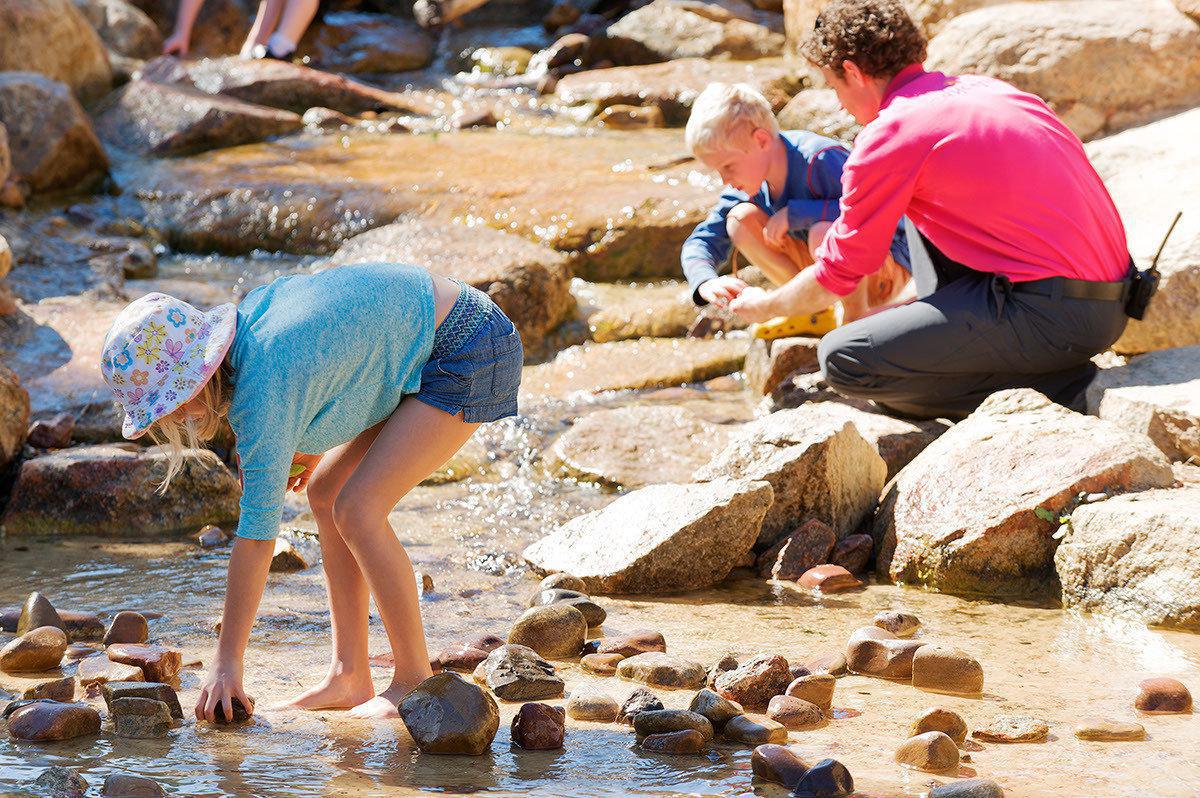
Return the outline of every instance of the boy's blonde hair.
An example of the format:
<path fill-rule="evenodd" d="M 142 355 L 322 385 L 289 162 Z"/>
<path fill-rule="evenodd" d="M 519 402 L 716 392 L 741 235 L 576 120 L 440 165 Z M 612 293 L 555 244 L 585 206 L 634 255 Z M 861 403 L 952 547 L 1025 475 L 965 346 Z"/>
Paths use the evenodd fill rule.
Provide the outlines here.
<path fill-rule="evenodd" d="M 187 450 L 200 448 L 202 444 L 211 440 L 220 432 L 230 407 L 231 384 L 227 360 L 214 372 L 195 397 L 202 411 L 201 415 L 197 417 L 185 414 L 182 407 L 172 413 L 157 420 L 147 429 L 147 433 L 156 444 L 168 446 L 168 462 L 167 471 L 157 491 L 161 494 L 165 493 L 171 481 L 182 469 Z"/>
<path fill-rule="evenodd" d="M 759 91 L 745 83 L 732 84 L 717 82 L 708 85 L 695 100 L 685 131 L 685 140 L 692 153 L 698 155 L 727 150 L 748 150 L 752 131 L 761 128 L 777 136 L 780 129 L 769 103 Z"/>

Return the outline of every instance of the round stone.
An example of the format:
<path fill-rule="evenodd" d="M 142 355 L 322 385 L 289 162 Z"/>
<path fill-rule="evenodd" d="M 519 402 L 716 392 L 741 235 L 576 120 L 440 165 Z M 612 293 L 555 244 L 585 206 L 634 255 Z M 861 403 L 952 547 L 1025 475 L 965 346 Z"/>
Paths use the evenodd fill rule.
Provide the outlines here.
<path fill-rule="evenodd" d="M 960 757 L 958 746 L 947 734 L 937 731 L 930 731 L 912 737 L 900 746 L 895 755 L 896 762 L 921 770 L 939 772 L 957 767 Z"/>
<path fill-rule="evenodd" d="M 573 690 L 566 706 L 567 715 L 576 720 L 606 723 L 615 721 L 619 713 L 620 709 L 614 698 L 596 688 L 585 685 L 581 685 Z"/>
<path fill-rule="evenodd" d="M 834 676 L 824 673 L 816 673 L 795 678 L 786 688 L 785 695 L 800 699 L 815 705 L 823 712 L 827 712 L 831 709 L 834 692 L 837 680 Z"/>
<path fill-rule="evenodd" d="M 794 794 L 798 796 L 810 796 L 814 798 L 840 798 L 854 792 L 854 781 L 848 769 L 837 760 L 827 759 L 817 763 L 805 773 L 796 787 Z"/>
<path fill-rule="evenodd" d="M 673 732 L 648 736 L 642 739 L 639 745 L 643 750 L 656 753 L 683 755 L 690 754 L 700 754 L 707 748 L 707 742 L 703 734 L 695 730 L 686 729 Z"/>
<path fill-rule="evenodd" d="M 526 750 L 555 750 L 563 747 L 565 731 L 565 708 L 541 703 L 527 703 L 522 705 L 511 722 L 511 738 L 513 743 Z"/>
<path fill-rule="evenodd" d="M 489 750 L 499 726 L 499 711 L 495 700 L 485 691 L 454 673 L 444 672 L 426 679 L 401 702 L 399 709 L 401 717 L 412 737 L 422 751 L 434 753 L 481 755 Z"/>
<path fill-rule="evenodd" d="M 1178 680 L 1166 677 L 1158 677 L 1145 680 L 1140 683 L 1140 691 L 1135 701 L 1135 706 L 1138 710 L 1149 713 L 1187 713 L 1192 711 L 1192 697 L 1187 687 Z"/>
<path fill-rule="evenodd" d="M 462 673 L 472 673 L 488 656 L 489 652 L 463 644 L 455 644 L 441 649 L 430 662 L 435 670 L 450 670 Z"/>
<path fill-rule="evenodd" d="M 849 670 L 856 673 L 886 678 L 910 680 L 912 676 L 913 659 L 918 649 L 926 644 L 922 641 L 887 638 L 879 636 L 890 634 L 874 627 L 867 627 L 853 634 L 846 650 L 846 658 Z"/>
<path fill-rule="evenodd" d="M 729 720 L 725 725 L 722 731 L 723 736 L 726 740 L 755 746 L 767 743 L 786 743 L 788 739 L 787 729 L 781 724 L 773 720 L 765 718 L 756 719 L 746 715 L 740 715 Z"/>
<path fill-rule="evenodd" d="M 602 676 L 610 676 L 616 674 L 618 663 L 627 658 L 620 654 L 609 653 L 605 654 L 594 653 L 585 655 L 581 659 L 581 668 L 587 672 Z"/>
<path fill-rule="evenodd" d="M 682 730 L 694 730 L 703 735 L 706 740 L 711 740 L 714 735 L 712 724 L 706 717 L 697 713 L 685 710 L 664 709 L 660 710 L 640 712 L 635 716 L 633 725 L 638 738 L 654 735 L 666 734 Z"/>
<path fill-rule="evenodd" d="M 146 618 L 139 613 L 130 611 L 121 611 L 114 616 L 103 638 L 103 644 L 106 646 L 117 643 L 143 644 L 148 640 L 148 624 Z"/>
<path fill-rule="evenodd" d="M 756 747 L 752 753 L 751 759 L 752 773 L 757 778 L 782 785 L 790 789 L 796 787 L 809 768 L 806 764 L 796 753 L 786 746 L 777 744 L 764 744 Z"/>
<path fill-rule="evenodd" d="M 926 644 L 915 651 L 912 662 L 912 685 L 921 689 L 954 694 L 977 695 L 982 693 L 984 681 L 983 669 L 979 662 L 967 653 L 955 648 L 934 644 Z"/>
<path fill-rule="evenodd" d="M 899 637 L 908 637 L 915 633 L 921 626 L 921 621 L 913 614 L 895 611 L 884 611 L 875 615 L 873 620 L 874 625 Z"/>
<path fill-rule="evenodd" d="M 637 714 L 647 711 L 662 710 L 664 706 L 659 698 L 652 692 L 644 688 L 637 688 L 626 700 L 621 707 L 618 718 L 620 722 L 632 725 Z"/>
<path fill-rule="evenodd" d="M 778 695 L 771 698 L 768 707 L 768 716 L 789 729 L 796 730 L 810 729 L 820 725 L 825 721 L 824 713 L 819 707 L 805 700 L 786 695 Z"/>
<path fill-rule="evenodd" d="M 100 732 L 101 716 L 95 709 L 84 704 L 63 703 L 48 701 L 35 701 L 14 711 L 7 719 L 9 735 L 14 739 L 43 742 L 67 740 Z"/>
<path fill-rule="evenodd" d="M 583 580 L 573 575 L 563 572 L 559 572 L 547 576 L 541 580 L 540 586 L 540 590 L 563 589 L 575 591 L 581 594 L 586 594 L 586 586 Z"/>
<path fill-rule="evenodd" d="M 520 616 L 510 632 L 508 643 L 530 647 L 542 657 L 564 659 L 577 657 L 583 647 L 588 629 L 585 617 L 578 609 L 562 604 L 530 608 Z"/>
<path fill-rule="evenodd" d="M 757 709 L 765 708 L 772 697 L 783 694 L 792 680 L 787 660 L 779 655 L 769 655 L 764 654 L 755 657 L 733 670 L 725 672 L 718 676 L 715 683 L 715 690 L 719 695 L 747 707 Z"/>
<path fill-rule="evenodd" d="M 0 651 L 0 670 L 13 673 L 24 672 L 41 672 L 58 668 L 68 644 L 67 636 L 62 629 L 52 626 L 43 626 L 32 629 L 6 644 Z"/>
<path fill-rule="evenodd" d="M 843 592 L 860 588 L 863 583 L 847 570 L 840 566 L 829 564 L 814 567 L 805 572 L 797 581 L 801 588 L 814 590 L 825 594 Z"/>
<path fill-rule="evenodd" d="M 1045 722 L 1029 716 L 1001 715 L 973 732 L 974 737 L 981 740 L 991 742 L 1037 742 L 1045 740 L 1048 734 L 1049 728 Z"/>
<path fill-rule="evenodd" d="M 106 776 L 101 794 L 109 798 L 162 798 L 165 794 L 162 788 L 156 782 L 149 778 L 128 774 L 115 773 Z"/>
<path fill-rule="evenodd" d="M 1145 739 L 1145 729 L 1142 725 L 1135 722 L 1101 718 L 1088 718 L 1075 727 L 1075 736 L 1081 740 L 1094 741 L 1133 741 Z"/>
<path fill-rule="evenodd" d="M 624 659 L 617 666 L 617 674 L 622 678 L 640 682 L 653 686 L 672 689 L 697 689 L 705 684 L 706 674 L 702 664 L 682 659 L 662 652 L 649 652 Z"/>
<path fill-rule="evenodd" d="M 989 779 L 963 779 L 934 787 L 929 794 L 929 798 L 1005 798 L 1004 791 L 998 783 Z"/>
<path fill-rule="evenodd" d="M 742 708 L 737 704 L 721 696 L 709 689 L 705 688 L 700 690 L 693 698 L 689 706 L 689 711 L 705 716 L 715 729 L 721 729 L 731 719 L 744 713 Z"/>
<path fill-rule="evenodd" d="M 951 710 L 940 707 L 934 707 L 928 709 L 916 719 L 910 729 L 910 735 L 914 737 L 927 732 L 938 731 L 948 735 L 956 744 L 961 746 L 965 741 L 968 730 L 966 723 L 961 716 Z"/>

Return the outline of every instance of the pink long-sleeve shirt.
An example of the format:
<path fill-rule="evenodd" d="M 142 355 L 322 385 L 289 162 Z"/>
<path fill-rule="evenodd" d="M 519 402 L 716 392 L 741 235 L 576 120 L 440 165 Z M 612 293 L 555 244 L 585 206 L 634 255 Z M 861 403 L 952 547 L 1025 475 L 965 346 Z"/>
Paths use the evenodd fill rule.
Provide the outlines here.
<path fill-rule="evenodd" d="M 920 232 L 950 258 L 976 270 L 1004 275 L 1016 282 L 1059 276 L 1092 281 L 1118 281 L 1125 276 L 1129 261 L 1123 224 L 1104 184 L 1088 160 L 1081 143 L 1041 99 L 998 80 L 981 76 L 950 76 L 912 64 L 897 75 L 887 86 L 878 117 L 862 129 L 843 171 L 839 217 L 815 254 L 815 279 L 831 293 L 847 295 L 884 260 L 899 218 L 906 214 Z"/>

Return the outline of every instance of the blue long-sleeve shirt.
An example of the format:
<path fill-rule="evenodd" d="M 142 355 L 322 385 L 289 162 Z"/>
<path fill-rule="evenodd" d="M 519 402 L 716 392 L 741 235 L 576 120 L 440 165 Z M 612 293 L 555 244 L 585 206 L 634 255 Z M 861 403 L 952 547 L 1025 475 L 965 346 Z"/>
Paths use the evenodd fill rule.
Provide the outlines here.
<path fill-rule="evenodd" d="M 778 197 L 771 198 L 766 181 L 752 197 L 729 186 L 725 187 L 716 205 L 682 245 L 681 264 L 697 305 L 707 304 L 697 291 L 702 283 L 718 276 L 718 268 L 727 261 L 732 246 L 726 228 L 728 214 L 738 204 L 750 201 L 770 215 L 786 209 L 790 235 L 806 240 L 809 229 L 819 221 L 832 222 L 839 217 L 843 167 L 850 152 L 841 142 L 807 131 L 784 131 L 780 135 L 785 147 L 788 168 L 785 183 Z M 911 268 L 902 222 L 897 228 L 891 243 L 891 254 L 905 269 Z"/>

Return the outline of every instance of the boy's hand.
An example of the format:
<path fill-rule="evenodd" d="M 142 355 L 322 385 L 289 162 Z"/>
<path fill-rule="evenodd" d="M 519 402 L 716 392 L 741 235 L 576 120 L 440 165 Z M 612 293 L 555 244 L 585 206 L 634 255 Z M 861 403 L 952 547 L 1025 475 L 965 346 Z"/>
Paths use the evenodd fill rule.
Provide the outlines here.
<path fill-rule="evenodd" d="M 237 698 L 249 714 L 253 714 L 254 708 L 253 700 L 248 697 L 243 689 L 241 667 L 223 663 L 218 661 L 204 680 L 194 712 L 198 720 L 216 721 L 216 706 L 222 705 L 224 716 L 227 720 L 233 719 L 232 699 Z"/>
<path fill-rule="evenodd" d="M 319 454 L 310 454 L 296 453 L 293 458 L 292 466 L 287 485 L 287 490 L 299 492 L 305 489 L 323 455 Z"/>
<path fill-rule="evenodd" d="M 747 288 L 747 283 L 736 277 L 725 275 L 706 281 L 699 286 L 698 291 L 699 295 L 710 303 L 723 308 L 728 306 L 730 302 Z"/>
<path fill-rule="evenodd" d="M 731 311 L 746 321 L 754 323 L 765 322 L 778 315 L 772 307 L 772 296 L 761 288 L 753 287 L 747 287 L 741 294 L 728 305 Z"/>
<path fill-rule="evenodd" d="M 785 245 L 786 239 L 789 234 L 789 221 L 786 207 L 771 216 L 764 229 L 764 238 L 766 242 L 777 248 L 782 249 Z"/>

